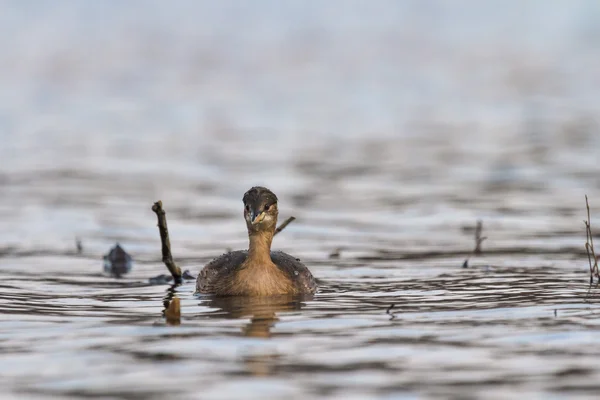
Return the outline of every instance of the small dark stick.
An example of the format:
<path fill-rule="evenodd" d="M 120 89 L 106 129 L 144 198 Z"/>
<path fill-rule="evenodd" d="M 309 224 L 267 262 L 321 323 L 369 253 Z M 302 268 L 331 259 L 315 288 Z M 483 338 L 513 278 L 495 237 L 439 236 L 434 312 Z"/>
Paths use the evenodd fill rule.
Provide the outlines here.
<path fill-rule="evenodd" d="M 478 219 L 475 231 L 475 244 L 474 254 L 479 256 L 482 252 L 481 247 L 482 242 L 488 238 L 486 237 L 482 237 L 482 228 L 483 230 L 482 221 Z"/>
<path fill-rule="evenodd" d="M 586 201 L 587 217 L 587 221 L 583 220 L 586 228 L 586 242 L 585 246 L 588 258 L 589 265 L 590 269 L 590 286 L 593 282 L 593 277 L 596 276 L 600 281 L 600 273 L 598 265 L 598 261 L 599 257 L 596 256 L 594 247 L 593 238 L 591 227 L 590 208 L 587 195 L 585 197 Z"/>
<path fill-rule="evenodd" d="M 390 315 L 391 316 L 390 320 L 394 319 L 395 318 L 395 314 L 394 314 L 390 311 L 394 308 L 395 304 L 393 302 L 386 310 L 386 314 Z"/>
<path fill-rule="evenodd" d="M 162 260 L 174 279 L 175 284 L 182 284 L 182 273 L 180 268 L 175 263 L 172 256 L 165 212 L 162 207 L 162 203 L 159 199 L 152 207 L 152 211 L 156 213 L 158 222 L 158 226 L 161 239 Z"/>
<path fill-rule="evenodd" d="M 81 240 L 77 237 L 76 238 L 76 244 L 77 254 L 82 254 L 83 252 L 83 245 Z"/>
<path fill-rule="evenodd" d="M 336 248 L 334 251 L 329 254 L 329 258 L 332 259 L 339 259 L 341 255 L 341 252 L 342 248 Z"/>
<path fill-rule="evenodd" d="M 291 216 L 278 227 L 276 229 L 274 233 L 274 235 L 277 235 L 279 233 L 284 229 L 292 222 L 296 219 L 295 217 Z"/>

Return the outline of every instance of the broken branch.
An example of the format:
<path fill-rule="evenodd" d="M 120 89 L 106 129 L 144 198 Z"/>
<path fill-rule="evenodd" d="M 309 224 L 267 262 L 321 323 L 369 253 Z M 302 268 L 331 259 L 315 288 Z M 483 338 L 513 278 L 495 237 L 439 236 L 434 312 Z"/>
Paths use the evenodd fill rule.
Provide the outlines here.
<path fill-rule="evenodd" d="M 156 213 L 158 222 L 158 226 L 161 239 L 162 260 L 174 279 L 174 283 L 178 284 L 182 283 L 182 273 L 180 268 L 175 263 L 172 256 L 166 218 L 166 214 L 162 207 L 162 203 L 159 199 L 152 207 L 152 211 Z"/>
<path fill-rule="evenodd" d="M 474 254 L 479 256 L 482 252 L 481 247 L 482 242 L 488 238 L 486 237 L 481 237 L 483 228 L 481 220 L 478 220 L 477 223 L 475 231 L 475 245 Z"/>
<path fill-rule="evenodd" d="M 276 229 L 274 233 L 274 235 L 276 235 L 282 231 L 284 229 L 292 222 L 296 219 L 295 217 L 291 216 L 278 227 Z"/>
<path fill-rule="evenodd" d="M 586 227 L 586 242 L 585 246 L 589 264 L 590 270 L 590 285 L 593 281 L 594 276 L 600 280 L 600 273 L 598 265 L 598 261 L 599 257 L 596 256 L 593 241 L 593 237 L 592 233 L 591 224 L 590 209 L 587 194 L 585 197 L 586 201 L 587 217 L 587 221 L 583 220 Z"/>

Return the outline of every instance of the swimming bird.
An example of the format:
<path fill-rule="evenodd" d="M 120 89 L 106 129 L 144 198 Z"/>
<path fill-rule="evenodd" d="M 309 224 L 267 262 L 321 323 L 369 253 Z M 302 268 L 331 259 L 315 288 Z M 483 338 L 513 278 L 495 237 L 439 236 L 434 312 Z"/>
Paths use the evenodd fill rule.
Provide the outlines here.
<path fill-rule="evenodd" d="M 105 272 L 112 275 L 116 277 L 120 277 L 125 274 L 131 271 L 133 264 L 133 260 L 131 256 L 123 249 L 118 242 L 109 252 L 108 254 L 103 257 L 104 262 L 103 267 Z"/>
<path fill-rule="evenodd" d="M 249 250 L 231 251 L 213 260 L 202 269 L 197 278 L 196 287 L 198 293 L 213 294 L 223 296 L 269 296 L 280 295 L 311 294 L 315 292 L 317 288 L 316 282 L 308 268 L 295 257 L 280 251 L 271 251 L 271 245 L 276 228 L 278 213 L 278 198 L 273 192 L 266 188 L 257 186 L 250 189 L 243 196 L 244 211 L 243 211 L 249 238 Z"/>

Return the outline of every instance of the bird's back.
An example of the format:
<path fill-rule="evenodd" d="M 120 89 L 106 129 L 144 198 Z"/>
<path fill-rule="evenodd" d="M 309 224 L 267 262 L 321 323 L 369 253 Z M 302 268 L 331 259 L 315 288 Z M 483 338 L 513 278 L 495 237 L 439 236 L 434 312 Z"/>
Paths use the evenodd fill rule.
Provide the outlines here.
<path fill-rule="evenodd" d="M 227 253 L 213 260 L 202 269 L 197 278 L 197 292 L 209 294 L 227 294 L 227 288 L 231 286 L 244 262 L 248 256 L 248 251 L 235 251 Z M 290 255 L 280 251 L 273 251 L 271 254 L 271 259 L 278 268 L 292 283 L 292 285 L 298 294 L 311 294 L 315 292 L 317 288 L 316 281 L 306 266 L 297 259 Z"/>

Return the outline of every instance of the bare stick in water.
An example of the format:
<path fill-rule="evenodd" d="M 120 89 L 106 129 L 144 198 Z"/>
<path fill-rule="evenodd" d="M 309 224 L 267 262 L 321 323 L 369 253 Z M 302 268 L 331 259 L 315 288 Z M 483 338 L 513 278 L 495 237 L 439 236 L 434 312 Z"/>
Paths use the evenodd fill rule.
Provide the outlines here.
<path fill-rule="evenodd" d="M 180 268 L 175 263 L 172 256 L 165 212 L 162 207 L 162 203 L 159 199 L 152 207 L 152 211 L 156 213 L 158 221 L 158 226 L 161 239 L 162 251 L 162 261 L 170 272 L 174 279 L 174 283 L 178 284 L 182 283 L 182 273 Z"/>
<path fill-rule="evenodd" d="M 589 265 L 590 269 L 590 285 L 593 281 L 593 277 L 595 276 L 600 280 L 600 273 L 598 265 L 598 258 L 595 253 L 592 233 L 591 226 L 590 209 L 587 194 L 585 197 L 586 201 L 587 217 L 587 221 L 583 220 L 586 227 L 586 242 L 585 246 L 588 258 Z"/>
<path fill-rule="evenodd" d="M 74 239 L 76 240 L 76 244 L 77 254 L 82 254 L 83 252 L 83 245 L 81 240 L 77 237 Z"/>
<path fill-rule="evenodd" d="M 284 229 L 292 222 L 296 219 L 295 217 L 291 216 L 278 227 L 276 229 L 274 233 L 274 235 L 276 235 L 282 231 Z"/>
<path fill-rule="evenodd" d="M 475 231 L 475 245 L 474 254 L 479 256 L 482 252 L 481 247 L 482 242 L 488 238 L 486 237 L 481 237 L 483 228 L 482 221 L 478 219 Z"/>
<path fill-rule="evenodd" d="M 390 320 L 392 320 L 396 318 L 395 314 L 392 311 L 392 310 L 395 306 L 395 304 L 393 302 L 386 310 L 386 314 L 390 315 Z"/>
<path fill-rule="evenodd" d="M 482 254 L 481 246 L 483 241 L 484 241 L 488 238 L 484 236 L 482 238 L 483 225 L 481 220 L 478 220 L 475 228 L 474 235 L 475 243 L 475 247 L 472 254 L 474 256 L 478 256 Z M 462 268 L 468 268 L 469 256 L 463 263 Z"/>

